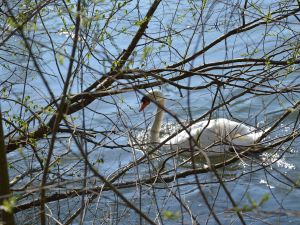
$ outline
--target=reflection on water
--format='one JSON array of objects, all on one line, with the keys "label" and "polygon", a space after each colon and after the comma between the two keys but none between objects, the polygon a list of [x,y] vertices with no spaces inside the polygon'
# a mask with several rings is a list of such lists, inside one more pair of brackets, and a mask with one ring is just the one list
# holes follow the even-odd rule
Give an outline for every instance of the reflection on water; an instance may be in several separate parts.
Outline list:
[{"label": "reflection on water", "polygon": [[[117,185],[123,182],[131,182],[132,187],[119,189],[125,196],[154,218],[163,217],[163,212],[168,210],[182,216],[182,224],[191,224],[189,210],[198,216],[199,221],[205,223],[210,212],[204,202],[197,184],[201,184],[205,194],[220,217],[230,224],[233,213],[225,213],[233,206],[213,173],[199,173],[177,179],[177,174],[195,169],[206,169],[209,164],[220,165],[238,155],[226,146],[214,146],[219,154],[208,155],[208,159],[200,152],[181,149],[174,150],[165,145],[148,155],[157,145],[149,145],[149,134],[140,126],[149,123],[142,115],[137,113],[137,93],[131,92],[122,94],[98,99],[87,107],[84,117],[77,113],[74,125],[81,127],[83,117],[87,127],[95,132],[94,144],[87,144],[86,150],[90,161],[101,175],[112,177],[127,166],[132,166],[113,184]],[[257,202],[266,194],[270,194],[270,200],[263,205],[265,210],[287,208],[299,211],[299,190],[289,180],[297,180],[299,176],[299,141],[296,139],[260,154],[251,154],[217,170],[238,206],[250,205],[245,196],[249,195]],[[280,92],[281,88],[298,85],[299,73],[297,71],[269,81],[275,96],[264,95],[245,94],[226,106],[214,111],[212,117],[217,118],[232,118],[252,124],[258,124],[260,128],[268,127],[284,113],[295,99],[299,99],[299,94],[287,95]],[[233,96],[237,96],[252,82],[259,81],[259,77],[249,78],[257,70],[241,76],[247,70],[240,70],[241,81],[220,87],[207,88],[187,92],[168,85],[164,86],[166,97],[174,100],[167,103],[167,107],[179,117],[188,120],[195,119],[211,109],[215,93],[222,93],[216,97],[215,106]],[[85,180],[85,162],[69,135],[70,143],[55,143],[54,159],[60,162],[51,167],[49,179],[57,185],[57,189],[48,189],[48,195],[75,188],[82,188]],[[2,58],[9,58],[10,64],[7,71],[4,66],[0,68],[3,80],[16,69],[9,83],[3,85],[2,89],[10,87],[16,97],[23,93],[24,80],[27,75],[28,88],[26,94],[42,107],[48,104],[48,95],[34,70],[28,70],[28,54],[12,56],[2,50]],[[124,219],[121,223],[135,224],[140,219],[112,192],[99,193],[99,197],[86,212],[90,214],[87,218],[102,218],[108,224],[118,224],[120,218]],[[225,49],[219,46],[193,62],[195,66],[224,60],[231,59],[227,52],[232,52],[232,58],[240,58],[240,52],[230,47],[242,48],[243,51],[255,45],[258,50],[261,46],[264,50],[253,57],[263,57],[268,50],[263,44],[270,44],[271,40],[255,42],[262,33],[258,30],[257,35],[253,34],[237,38],[234,44],[228,37]],[[152,64],[145,64],[144,69],[160,68],[161,62],[168,64],[182,59],[176,57],[167,62],[170,48],[177,47],[176,51],[183,56],[186,51],[185,47],[194,29],[187,29],[181,39],[176,36],[161,51],[156,49],[158,42],[149,43],[149,50],[157,51]],[[175,15],[172,14],[174,5],[168,0],[156,16],[163,17],[160,22],[151,24],[147,30],[148,34],[158,40],[161,33],[153,36],[151,32],[159,30],[157,26],[167,26],[166,35],[184,28],[192,19],[185,15],[182,23],[169,26]],[[39,171],[41,167],[35,160],[32,148],[9,155],[11,175],[15,176],[30,169]],[[132,26],[131,20],[140,19],[140,16],[119,22],[117,17],[113,18],[106,32],[115,37],[114,44],[107,47],[112,55],[127,48],[131,37],[124,34],[116,36],[117,24],[127,25],[130,32],[134,33],[136,26]],[[41,49],[45,54],[37,54],[40,58],[52,91],[59,96],[64,83],[59,77],[55,61],[51,53]],[[299,111],[295,109],[263,142],[268,145],[288,136],[294,130],[299,128],[298,121]],[[98,57],[111,62],[110,58],[102,55],[105,49],[100,45],[93,50],[97,57],[86,61],[95,71],[84,71],[84,85],[88,85],[99,79],[99,75],[108,70],[110,63],[99,64]],[[74,199],[49,204],[54,215],[70,216],[83,200],[81,196]],[[55,26],[53,39],[59,50],[60,42],[72,43],[72,32],[63,33],[56,30],[58,16],[54,15],[47,23]],[[210,28],[209,35],[196,31],[207,44],[225,33],[214,30],[214,21],[208,19],[207,24]],[[199,74],[188,80],[178,81],[178,85],[186,85],[189,81],[192,86],[205,85],[212,81]],[[181,125],[170,122],[162,126],[161,139],[179,131]],[[40,183],[39,174],[33,173],[21,180],[15,190],[32,179],[32,189],[38,190]],[[225,80],[233,74],[230,68],[220,68],[209,71],[215,77],[220,77]],[[47,155],[48,141],[45,137],[44,143],[40,142],[35,146],[42,162]],[[2,105],[3,109],[19,110],[14,104],[5,101]],[[277,221],[270,218],[270,222],[286,224],[291,221],[287,218],[276,217]],[[224,16],[236,17],[240,12],[232,14],[220,9],[219,19]],[[191,55],[198,44],[199,40],[191,42],[187,56]],[[25,212],[26,219],[39,214],[39,209]],[[179,9],[190,12],[186,1],[177,1],[180,5]],[[48,37],[40,34],[37,40],[47,45]],[[91,187],[102,184],[100,180],[90,183],[86,186]],[[144,8],[148,10],[148,2],[138,1]],[[157,178],[147,183],[138,183],[152,177]],[[79,89],[75,84],[70,91],[76,93]],[[96,180],[93,174],[88,171],[87,177]],[[61,66],[62,74],[67,74],[67,68]],[[164,224],[173,224],[178,221],[167,220]],[[38,191],[28,198],[38,198]],[[144,43],[141,42],[137,54],[142,52],[140,48]],[[142,14],[144,10],[131,10]],[[17,40],[12,40],[12,46],[17,44]],[[105,7],[105,3],[101,4],[100,11]],[[33,45],[33,51],[38,50],[37,46]],[[283,37],[275,38],[277,43]],[[167,121],[174,119],[167,115]],[[168,181],[162,180],[166,177],[171,177]],[[280,48],[277,55],[281,59]],[[132,68],[141,66],[135,63]],[[207,224],[214,224],[211,219]],[[101,223],[95,219],[94,224]],[[128,146],[128,135],[130,145],[135,148]],[[24,69],[14,64],[20,64]],[[181,204],[186,204],[187,210]],[[28,224],[35,224],[29,220]],[[278,69],[278,73],[284,72]],[[19,54],[21,49],[16,50]],[[285,48],[283,52],[288,52]],[[60,182],[70,182],[65,184]]]},{"label": "reflection on water", "polygon": [[261,160],[267,164],[272,164],[276,163],[276,165],[277,167],[289,170],[294,170],[296,169],[296,165],[294,163],[287,161],[286,157],[283,157],[282,154],[276,153],[272,153],[266,152],[262,154],[261,159]]}]

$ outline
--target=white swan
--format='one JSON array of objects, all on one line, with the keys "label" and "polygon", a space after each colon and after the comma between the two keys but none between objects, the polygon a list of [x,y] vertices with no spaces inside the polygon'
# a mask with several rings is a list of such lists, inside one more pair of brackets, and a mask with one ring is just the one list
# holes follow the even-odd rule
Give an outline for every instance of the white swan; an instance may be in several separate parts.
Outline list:
[{"label": "white swan", "polygon": [[[239,149],[251,146],[260,138],[264,131],[258,131],[256,128],[223,118],[217,118],[219,119],[214,119],[197,122],[188,128],[188,132],[184,130],[166,142],[165,144],[177,149],[191,149],[191,144],[195,147],[195,142],[190,140],[192,136],[196,142],[198,147],[204,149],[208,147],[225,145],[235,147]],[[157,105],[157,110],[153,124],[150,131],[150,143],[161,143],[169,137],[166,137],[160,140],[160,133],[164,112],[163,108],[165,103],[165,99],[161,91],[157,90],[153,90],[144,95],[141,101],[140,112],[144,110],[151,102],[155,102]],[[218,151],[224,152],[224,148],[218,148]],[[213,151],[216,151],[215,147]]]}]

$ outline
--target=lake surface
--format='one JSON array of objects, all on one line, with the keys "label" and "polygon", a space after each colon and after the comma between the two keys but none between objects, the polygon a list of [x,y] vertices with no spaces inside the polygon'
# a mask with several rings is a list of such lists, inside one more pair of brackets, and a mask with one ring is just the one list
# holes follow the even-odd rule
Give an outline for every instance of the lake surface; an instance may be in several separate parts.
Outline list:
[{"label": "lake surface", "polygon": [[[203,194],[222,224],[241,224],[235,211],[244,208],[243,216],[247,224],[300,224],[299,209],[299,139],[295,139],[258,154],[252,154],[217,170],[226,187],[226,192],[212,171],[184,176],[183,173],[198,168],[205,168],[206,161],[197,157],[194,163],[187,161],[188,157],[179,155],[170,156],[163,148],[152,156],[145,157],[143,152],[128,145],[128,137],[135,137],[150,128],[155,111],[155,105],[151,105],[143,112],[138,112],[141,98],[145,90],[140,90],[98,98],[84,109],[66,118],[73,128],[86,131],[86,139],[78,135],[76,139],[88,156],[88,160],[99,173],[109,179],[119,176],[113,183],[128,200],[158,224],[194,224],[191,213],[199,224],[216,224],[202,195]],[[181,90],[169,84],[159,85],[166,98],[166,108],[183,122],[196,120],[208,112],[213,107],[238,95],[266,76],[274,73],[274,79],[270,79],[257,89],[257,93],[245,93],[225,106],[214,110],[211,114],[212,118],[228,118],[262,129],[270,128],[299,98],[298,89],[282,92],[275,92],[285,87],[297,87],[299,83],[299,69],[297,65],[289,73],[287,68],[273,67],[268,70],[263,65],[254,69],[232,68],[215,68],[208,71],[224,82],[240,72],[240,78],[219,87],[215,85],[199,90]],[[186,54],[191,55],[236,26],[240,10],[234,7],[233,3],[213,1],[208,4],[195,36],[188,45],[198,17],[192,18],[194,1],[164,1],[157,11],[147,31],[147,35],[153,38],[160,38],[169,43],[162,46],[149,38],[144,37],[137,48],[130,69],[153,70],[177,63]],[[130,208],[115,194],[111,191],[101,189],[102,182],[88,167],[71,133],[59,132],[52,159],[47,196],[57,195],[83,188],[91,191],[88,196],[79,194],[75,197],[47,203],[49,215],[65,223],[71,215],[83,205],[88,207],[74,220],[72,224],[145,224],[140,215]],[[9,40],[5,50],[11,48],[17,53],[17,57],[1,48],[1,60],[9,59],[9,67],[2,67],[1,90],[7,89],[1,95],[1,108],[5,119],[19,114],[24,121],[32,114],[11,100],[21,99],[24,93],[31,98],[24,104],[31,105],[34,112],[50,103],[51,98],[45,86],[23,48],[18,46],[21,37],[16,37]],[[292,24],[297,20],[291,18],[289,22],[293,25],[294,31],[282,29],[280,25],[260,26],[248,32],[228,38],[181,68],[187,70],[209,63],[245,57],[244,55],[254,51],[252,58],[262,58],[274,52],[279,52],[272,60],[286,60],[290,52],[281,52],[282,38],[291,37],[290,43],[296,42],[299,26]],[[127,46],[138,27],[132,25],[134,21],[143,17],[148,9],[150,2],[139,2],[137,13],[137,2],[131,1],[123,10],[116,13],[106,30],[113,38],[96,45],[94,52],[97,57],[85,58],[84,65],[73,81],[70,94],[79,93],[110,70],[112,61]],[[18,204],[24,204],[38,197],[41,178],[41,167],[36,155],[29,146],[8,154],[11,178],[25,174],[12,188],[20,198]],[[61,94],[68,66],[67,57],[57,64],[54,59],[51,45],[43,27],[38,22],[38,30],[27,34],[36,41],[32,48],[36,54],[43,72],[53,93],[58,98]],[[55,43],[55,50],[69,56],[72,43],[71,35],[62,32],[63,23],[59,17],[49,13],[45,22]],[[299,110],[296,109],[271,132],[263,142],[267,146],[299,129]],[[37,224],[39,220],[39,207],[17,212],[16,217],[19,224]],[[200,74],[177,82],[177,84],[195,87],[208,84],[211,80]],[[36,144],[35,148],[41,161],[47,156],[51,134]],[[175,118],[170,113],[165,113],[166,133],[178,125]],[[96,8],[107,17],[112,6],[109,2],[105,2],[102,9],[98,4]],[[262,16],[253,8],[248,10],[248,21]],[[130,86],[129,81],[125,79],[118,82],[115,90]],[[148,180],[160,172],[166,180]],[[267,14],[270,1],[263,1],[262,9]],[[33,130],[39,122],[29,123],[29,130]],[[13,126],[5,125],[6,134],[13,130]],[[210,159],[215,163],[224,161],[222,157]],[[87,37],[87,42],[93,43],[94,33]],[[48,112],[41,117],[47,121],[52,114]],[[239,209],[234,209],[228,193],[229,193]],[[133,167],[120,176],[120,171],[125,169],[129,165]],[[145,46],[149,48],[149,55],[143,58]],[[273,91],[273,94],[263,94],[259,91]],[[165,78],[175,77],[179,73],[172,73]],[[123,34],[118,34],[122,27],[127,28]],[[274,3],[270,8],[275,10],[279,6]],[[141,78],[140,82],[148,83],[147,79]],[[267,32],[278,34],[262,36]],[[172,41],[168,40],[169,34],[173,34]],[[124,13],[125,8],[129,15],[129,20]],[[82,54],[87,54],[89,49],[85,48]],[[259,207],[249,210],[255,203]],[[50,5],[55,9],[64,6]],[[162,171],[158,171],[162,165],[166,166]],[[62,123],[61,128],[69,128]],[[181,33],[175,36],[176,30]],[[72,23],[67,18],[66,23]],[[78,45],[84,45],[83,41]]]}]

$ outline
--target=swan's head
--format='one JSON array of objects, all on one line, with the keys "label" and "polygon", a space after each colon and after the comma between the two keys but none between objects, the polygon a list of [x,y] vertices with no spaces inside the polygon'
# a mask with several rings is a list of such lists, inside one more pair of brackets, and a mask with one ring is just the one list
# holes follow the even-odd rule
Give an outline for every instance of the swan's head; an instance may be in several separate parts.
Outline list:
[{"label": "swan's head", "polygon": [[144,110],[151,102],[155,102],[162,105],[164,104],[164,97],[163,93],[159,90],[152,90],[145,94],[141,100],[140,110],[139,110],[140,112]]}]

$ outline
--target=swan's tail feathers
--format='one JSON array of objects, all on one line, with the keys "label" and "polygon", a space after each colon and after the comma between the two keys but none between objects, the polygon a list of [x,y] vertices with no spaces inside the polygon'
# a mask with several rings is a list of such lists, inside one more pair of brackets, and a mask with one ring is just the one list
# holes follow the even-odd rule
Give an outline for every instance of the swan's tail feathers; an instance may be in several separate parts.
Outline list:
[{"label": "swan's tail feathers", "polygon": [[246,134],[236,134],[233,138],[232,142],[234,145],[241,146],[251,146],[257,142],[262,136],[264,133],[264,131],[252,131]]},{"label": "swan's tail feathers", "polygon": [[235,151],[239,151],[243,150],[248,147],[252,150],[248,149],[252,152],[258,152],[262,150],[266,150],[268,147],[264,145],[265,144],[261,142],[265,139],[262,139],[261,141],[262,136],[266,133],[265,132],[269,131],[270,128],[267,128],[263,130],[253,130],[249,133],[244,135],[239,135],[241,136],[236,135],[235,139],[232,142],[233,146],[234,144]]}]

